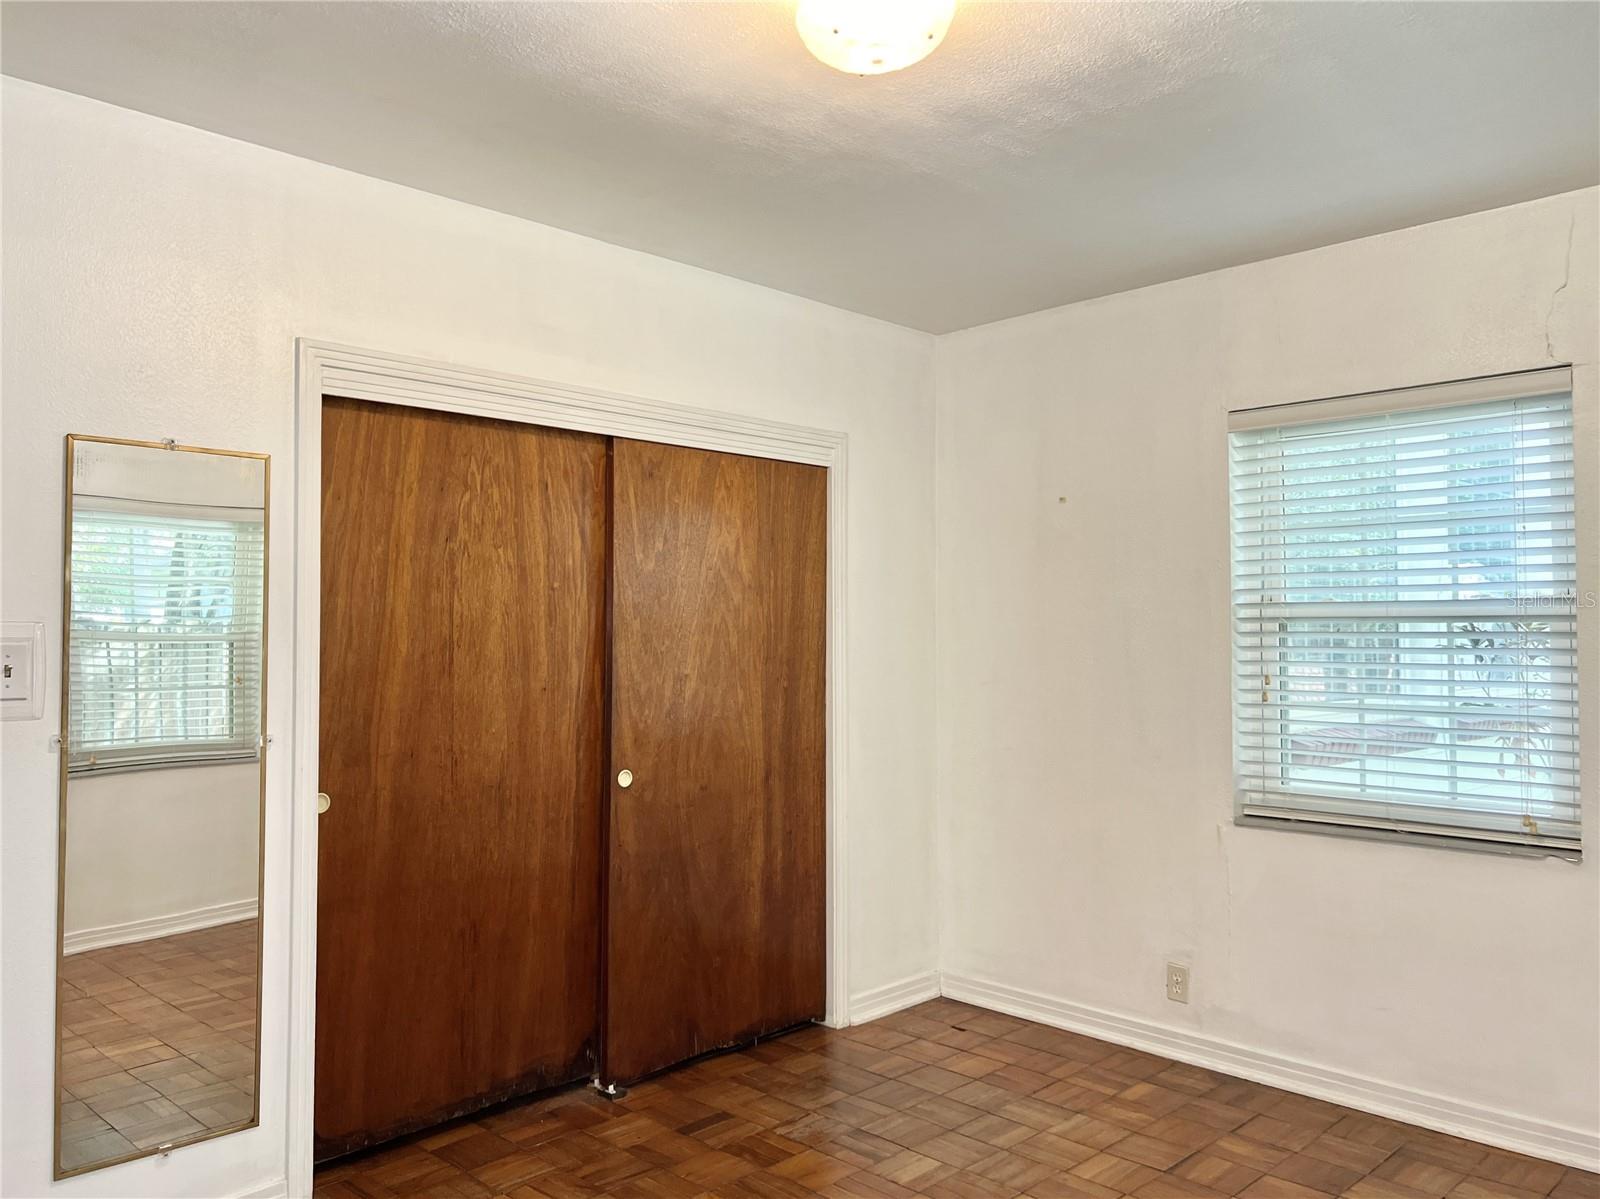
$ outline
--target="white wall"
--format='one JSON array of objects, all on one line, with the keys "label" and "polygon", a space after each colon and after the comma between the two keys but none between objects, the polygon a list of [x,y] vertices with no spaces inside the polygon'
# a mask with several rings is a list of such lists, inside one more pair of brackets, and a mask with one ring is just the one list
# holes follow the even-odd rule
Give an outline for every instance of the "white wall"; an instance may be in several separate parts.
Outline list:
[{"label": "white wall", "polygon": [[0,602],[6,619],[46,621],[49,655],[60,649],[62,435],[80,432],[264,451],[273,454],[269,730],[265,903],[263,1121],[260,1129],[53,1185],[49,1181],[57,761],[46,749],[56,720],[4,725],[0,827],[4,898],[1,1191],[6,1195],[217,1197],[284,1178],[288,732],[290,727],[293,338],[300,335],[838,430],[850,434],[850,989],[861,993],[934,968],[936,949],[932,878],[932,342],[930,337],[676,264],[14,80],[4,81],[4,462]]},{"label": "white wall", "polygon": [[260,792],[258,764],[193,765],[74,776],[70,784],[64,924],[68,951],[173,931],[178,923],[202,928],[211,914],[239,920],[249,914],[235,909],[256,899],[259,855]]},{"label": "white wall", "polygon": [[[1575,362],[1581,588],[1600,591],[1600,406],[1597,402],[1597,191],[1589,190],[1078,304],[948,336],[937,348],[938,737],[945,987],[1009,1000],[1183,1049],[1225,1055],[1232,1042],[1277,1069],[1293,1058],[1311,1065],[1306,1085],[1335,1083],[1372,1102],[1446,1096],[1434,1118],[1507,1139],[1520,1128],[1599,1156],[1600,853],[1573,865],[1234,827],[1231,815],[1226,409]],[[1585,823],[1592,843],[1600,831],[1600,610],[1581,615]],[[1186,1008],[1164,999],[1163,964],[1191,963],[1193,1000]]]}]

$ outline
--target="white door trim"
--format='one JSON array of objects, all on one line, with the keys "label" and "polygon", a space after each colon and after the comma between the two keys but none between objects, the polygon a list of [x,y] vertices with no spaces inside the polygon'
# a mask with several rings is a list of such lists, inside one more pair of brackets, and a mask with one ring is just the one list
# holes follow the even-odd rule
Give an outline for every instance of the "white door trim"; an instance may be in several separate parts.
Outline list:
[{"label": "white door trim", "polygon": [[301,338],[296,340],[295,471],[293,649],[293,711],[288,1038],[287,1170],[290,1196],[311,1194],[315,1025],[320,606],[321,408],[325,393],[828,467],[827,768],[827,1023],[839,1027],[848,1022],[848,930],[846,844],[846,532],[847,438],[844,434]]}]

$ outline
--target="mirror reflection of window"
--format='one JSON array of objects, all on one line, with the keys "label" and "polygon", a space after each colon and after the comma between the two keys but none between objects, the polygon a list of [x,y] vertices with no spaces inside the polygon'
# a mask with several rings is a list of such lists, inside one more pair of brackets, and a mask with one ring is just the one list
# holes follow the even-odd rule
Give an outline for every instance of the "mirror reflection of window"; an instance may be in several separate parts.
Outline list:
[{"label": "mirror reflection of window", "polygon": [[74,729],[69,766],[71,773],[183,763],[251,760],[256,756],[260,723],[262,556],[262,519],[180,505],[123,505],[119,512],[102,500],[101,506],[73,511],[71,574],[71,722]]}]

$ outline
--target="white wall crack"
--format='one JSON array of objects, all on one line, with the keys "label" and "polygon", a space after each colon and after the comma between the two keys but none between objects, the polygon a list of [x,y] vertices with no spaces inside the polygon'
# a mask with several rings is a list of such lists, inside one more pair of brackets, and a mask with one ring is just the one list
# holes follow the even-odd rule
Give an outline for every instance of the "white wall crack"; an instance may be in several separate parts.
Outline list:
[{"label": "white wall crack", "polygon": [[1564,272],[1562,281],[1552,294],[1545,319],[1545,335],[1547,358],[1552,361],[1556,360],[1553,347],[1551,328],[1558,301],[1570,284],[1576,215],[1576,211],[1569,213],[1569,227],[1567,235],[1564,263]]}]

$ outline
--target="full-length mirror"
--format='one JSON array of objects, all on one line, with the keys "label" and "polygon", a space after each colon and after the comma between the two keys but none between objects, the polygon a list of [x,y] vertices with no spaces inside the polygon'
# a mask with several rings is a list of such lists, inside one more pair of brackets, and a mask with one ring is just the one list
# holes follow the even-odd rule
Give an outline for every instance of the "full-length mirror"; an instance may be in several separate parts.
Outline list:
[{"label": "full-length mirror", "polygon": [[257,1122],[262,800],[263,793],[268,465],[267,456],[76,436],[68,437],[62,704],[56,1175],[66,1176],[249,1127]]}]

